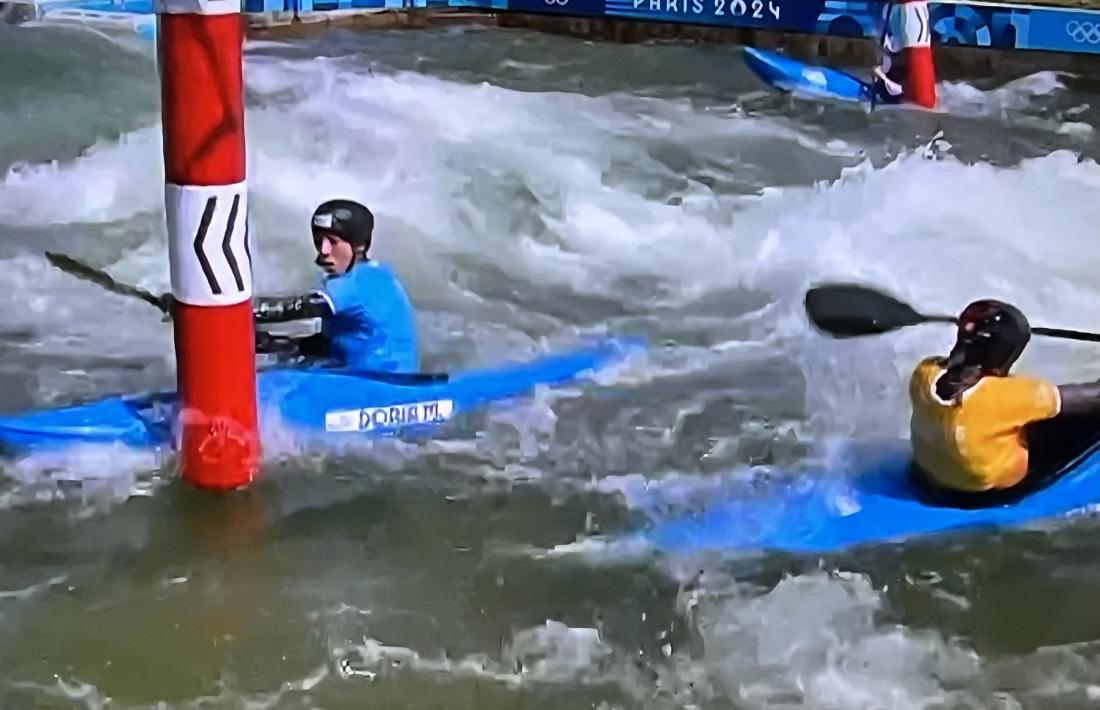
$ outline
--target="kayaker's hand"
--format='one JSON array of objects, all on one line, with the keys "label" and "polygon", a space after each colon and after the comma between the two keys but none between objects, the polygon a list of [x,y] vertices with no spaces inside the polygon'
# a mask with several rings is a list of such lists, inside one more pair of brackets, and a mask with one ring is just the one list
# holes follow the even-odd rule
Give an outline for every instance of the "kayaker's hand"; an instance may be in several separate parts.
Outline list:
[{"label": "kayaker's hand", "polygon": [[310,358],[321,358],[330,356],[331,344],[328,338],[321,333],[315,333],[299,341],[299,350],[303,356]]},{"label": "kayaker's hand", "polygon": [[273,334],[260,330],[255,330],[255,350],[257,354],[275,355],[285,358],[293,358],[300,356],[299,345],[299,340],[290,336]]},{"label": "kayaker's hand", "polygon": [[160,295],[158,300],[161,304],[161,307],[164,312],[164,316],[161,322],[169,322],[171,319],[171,315],[175,301],[174,296],[169,291]]},{"label": "kayaker's hand", "polygon": [[1058,389],[1061,402],[1060,413],[1068,415],[1095,414],[1100,411],[1100,380],[1088,383],[1060,385]]}]

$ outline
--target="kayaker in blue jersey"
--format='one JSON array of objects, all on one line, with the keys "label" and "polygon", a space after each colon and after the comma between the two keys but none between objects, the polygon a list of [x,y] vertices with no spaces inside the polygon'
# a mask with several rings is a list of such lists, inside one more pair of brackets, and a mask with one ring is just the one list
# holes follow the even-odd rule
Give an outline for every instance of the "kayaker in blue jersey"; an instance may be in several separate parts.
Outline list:
[{"label": "kayaker in blue jersey", "polygon": [[986,495],[1026,486],[1043,473],[1030,470],[1029,442],[1033,426],[1042,421],[1100,414],[1100,382],[1056,385],[1038,377],[1010,374],[1010,370],[1030,340],[1030,325],[1022,313],[1013,306],[992,299],[971,303],[959,317],[956,344],[947,358],[935,357],[923,359],[912,375],[909,387],[912,407],[911,436],[916,473],[934,488],[946,493]]},{"label": "kayaker in blue jersey", "polygon": [[355,369],[407,372],[417,371],[419,364],[414,312],[408,296],[391,268],[368,258],[374,227],[374,217],[368,208],[352,200],[337,199],[323,203],[314,212],[311,225],[317,264],[328,274],[320,289],[304,294],[282,297],[255,297],[253,309],[256,324],[267,324],[315,318],[322,319],[322,332],[297,340],[257,332],[257,348],[278,341],[282,344],[291,343],[299,355],[309,360],[328,359]]}]

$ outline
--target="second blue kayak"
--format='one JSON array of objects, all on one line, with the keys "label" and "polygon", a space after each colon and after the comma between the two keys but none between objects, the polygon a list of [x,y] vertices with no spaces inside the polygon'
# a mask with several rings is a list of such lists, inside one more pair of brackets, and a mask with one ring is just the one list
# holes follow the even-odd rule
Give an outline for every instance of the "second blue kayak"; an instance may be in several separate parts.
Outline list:
[{"label": "second blue kayak", "polygon": [[802,477],[788,477],[766,484],[766,493],[746,491],[745,496],[708,506],[704,512],[663,520],[644,533],[645,541],[652,547],[669,552],[772,550],[799,553],[826,553],[864,544],[900,541],[935,534],[1016,527],[1100,507],[1100,420],[1094,417],[1062,422],[1053,420],[1036,429],[1036,443],[1031,447],[1033,468],[1039,482],[1032,489],[980,502],[945,499],[931,494],[910,476],[910,458],[904,450],[884,450],[857,457],[862,462],[853,476],[842,470],[808,473]]},{"label": "second blue kayak", "polygon": [[851,102],[869,102],[871,85],[852,75],[832,68],[813,65],[769,51],[745,46],[744,51],[745,63],[762,81],[777,89],[805,96]]}]

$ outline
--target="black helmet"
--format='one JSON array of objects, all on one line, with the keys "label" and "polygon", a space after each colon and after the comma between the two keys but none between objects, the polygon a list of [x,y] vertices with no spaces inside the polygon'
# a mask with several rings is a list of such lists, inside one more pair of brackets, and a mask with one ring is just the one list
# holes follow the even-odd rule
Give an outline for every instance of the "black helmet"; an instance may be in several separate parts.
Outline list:
[{"label": "black helmet", "polygon": [[949,365],[969,365],[980,366],[983,370],[1005,375],[1022,353],[1030,339],[1030,325],[1021,311],[1012,305],[991,299],[975,301],[967,306],[958,319],[958,331],[956,344],[949,359]]},{"label": "black helmet", "polygon": [[354,201],[343,199],[335,199],[326,202],[317,207],[312,217],[311,228],[315,242],[320,240],[322,234],[333,234],[349,242],[355,247],[361,247],[365,250],[370,248],[375,219],[368,208]]}]

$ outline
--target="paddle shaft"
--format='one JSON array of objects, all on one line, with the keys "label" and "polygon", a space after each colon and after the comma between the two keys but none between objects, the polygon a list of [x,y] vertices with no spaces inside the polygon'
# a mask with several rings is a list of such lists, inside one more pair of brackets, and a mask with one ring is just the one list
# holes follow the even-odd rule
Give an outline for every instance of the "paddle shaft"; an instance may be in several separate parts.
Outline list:
[{"label": "paddle shaft", "polygon": [[45,255],[54,266],[76,277],[96,284],[114,293],[139,299],[155,307],[166,315],[171,315],[169,307],[165,300],[145,290],[138,287],[118,283],[107,273],[89,266],[66,255],[46,251]]},{"label": "paddle shaft", "polygon": [[[1066,329],[1042,327],[1034,327],[1030,329],[1032,334],[1036,335],[1089,342],[1100,342],[1100,334]],[[957,318],[950,316],[924,316],[928,322],[936,322],[957,323]]]},{"label": "paddle shaft", "polygon": [[1052,328],[1036,327],[1031,329],[1032,333],[1043,336],[1074,340],[1090,342],[1100,342],[1100,334],[1087,332]]},{"label": "paddle shaft", "polygon": [[[1049,337],[1089,342],[1100,342],[1100,334],[1074,330],[1042,327],[1034,327],[1030,329],[1032,334]],[[949,316],[926,316],[927,322],[936,322],[957,323],[957,318]]]},{"label": "paddle shaft", "polygon": [[[890,21],[893,10],[893,6],[892,2],[887,2],[887,9],[882,30],[880,33],[878,45],[876,48],[876,54],[880,59],[879,63],[881,66],[881,58]],[[877,73],[873,73],[870,88],[870,111],[874,112],[877,102],[877,88],[879,81]]]}]

